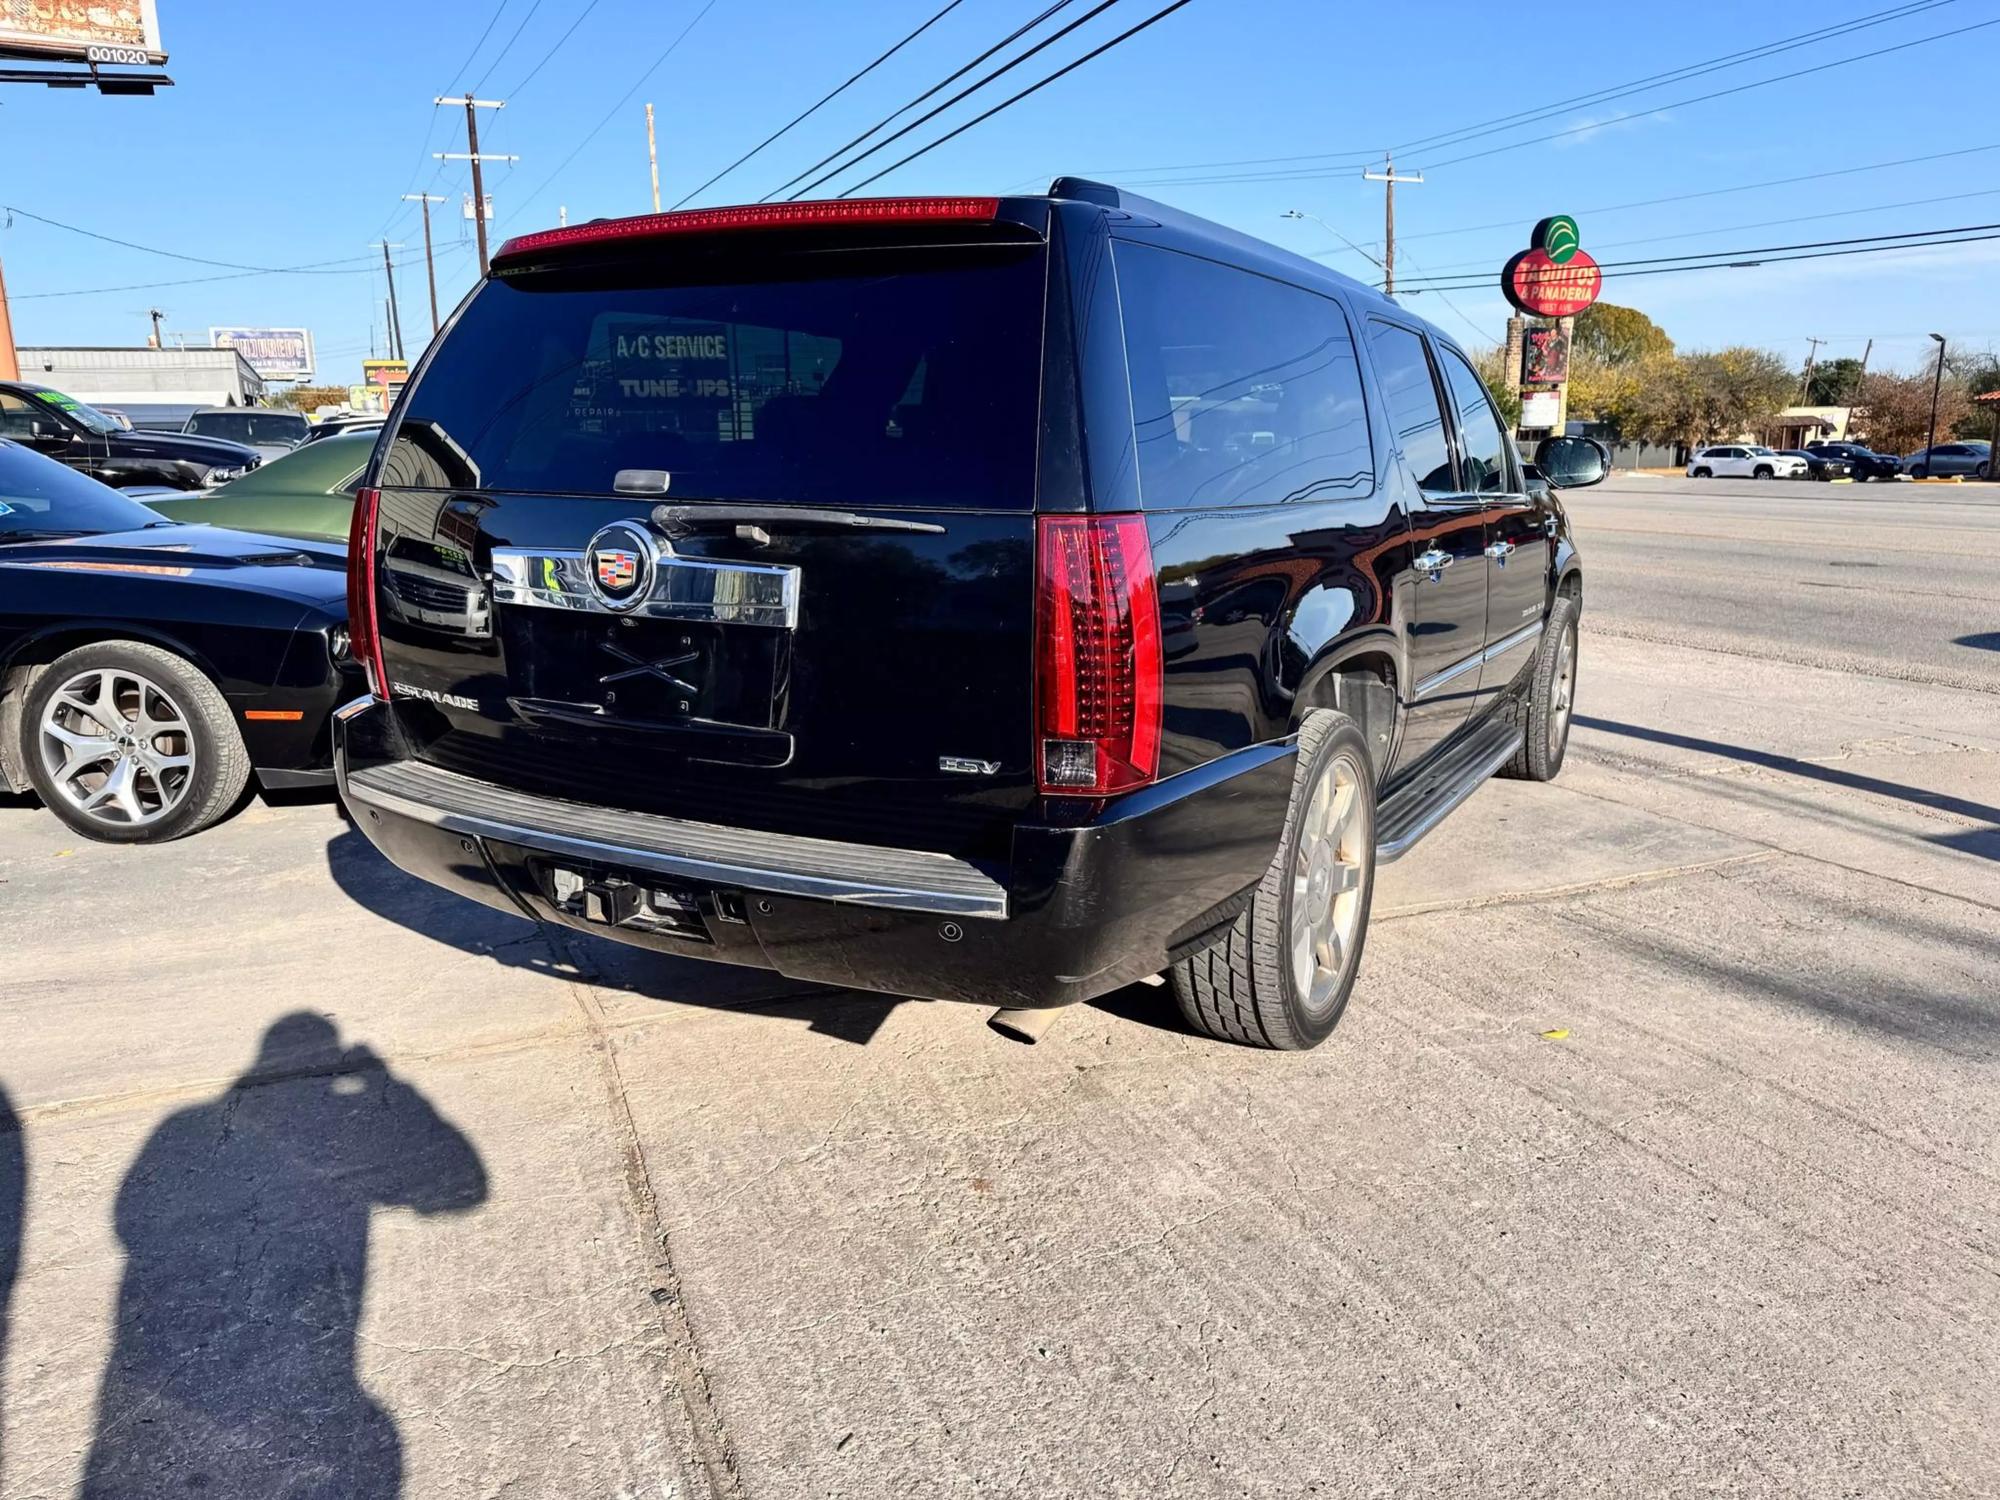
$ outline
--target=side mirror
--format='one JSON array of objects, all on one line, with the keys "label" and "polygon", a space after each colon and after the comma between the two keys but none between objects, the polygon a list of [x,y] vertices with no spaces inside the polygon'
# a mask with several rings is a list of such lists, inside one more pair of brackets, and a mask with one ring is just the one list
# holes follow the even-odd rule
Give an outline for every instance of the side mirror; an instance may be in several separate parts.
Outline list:
[{"label": "side mirror", "polygon": [[31,420],[29,431],[29,441],[36,446],[59,446],[66,445],[70,439],[68,432],[58,424],[40,419]]},{"label": "side mirror", "polygon": [[1538,445],[1534,462],[1551,487],[1562,489],[1581,488],[1601,483],[1611,470],[1610,454],[1604,444],[1593,438],[1559,436],[1545,439]]}]

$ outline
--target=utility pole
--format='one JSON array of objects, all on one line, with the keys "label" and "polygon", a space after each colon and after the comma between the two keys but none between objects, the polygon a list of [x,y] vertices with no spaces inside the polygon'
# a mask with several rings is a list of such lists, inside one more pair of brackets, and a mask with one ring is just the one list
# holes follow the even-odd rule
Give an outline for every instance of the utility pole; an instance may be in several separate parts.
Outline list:
[{"label": "utility pole", "polygon": [[400,242],[393,246],[384,239],[378,242],[382,250],[388,297],[389,334],[391,349],[390,358],[401,359],[405,357],[390,252],[392,248],[401,248]]},{"label": "utility pole", "polygon": [[1396,174],[1391,154],[1385,152],[1385,165],[1383,171],[1363,170],[1364,180],[1384,182],[1385,186],[1385,248],[1383,261],[1385,295],[1394,295],[1395,241],[1395,214],[1394,207],[1395,187],[1398,183],[1421,184],[1424,180],[1422,173]]},{"label": "utility pole", "polygon": [[1865,345],[1854,387],[1850,397],[1850,406],[1859,406],[1870,356],[1872,352],[1872,337]]},{"label": "utility pole", "polygon": [[656,215],[661,211],[654,120],[654,111],[652,103],[648,102],[645,106],[645,112],[651,181],[652,209]]},{"label": "utility pole", "polygon": [[163,349],[164,345],[161,331],[163,319],[165,315],[163,311],[155,307],[148,310],[148,315],[151,321],[153,330],[150,340],[150,346],[156,349]]},{"label": "utility pole", "polygon": [[559,227],[566,227],[567,223],[567,216],[566,205],[559,205]]},{"label": "utility pole", "polygon": [[444,195],[402,194],[403,201],[418,200],[422,206],[422,218],[425,255],[427,270],[430,308],[434,337],[439,329],[439,320],[429,207],[432,202],[444,202],[449,201]]},{"label": "utility pole", "polygon": [[1811,381],[1816,360],[1816,349],[1828,341],[1815,337],[1809,337],[1809,354],[1805,365],[1800,405],[1811,405]]},{"label": "utility pole", "polygon": [[[500,109],[506,102],[478,100],[469,92],[462,97],[466,116],[468,151],[464,153],[432,153],[439,160],[466,160],[470,162],[473,199],[473,214],[476,226],[479,263],[482,276],[486,273],[489,264],[485,215],[485,199],[481,166],[484,161],[519,161],[516,155],[481,155],[478,144],[476,110],[480,108]],[[458,99],[441,96],[434,98],[434,104],[460,103]]]},{"label": "utility pole", "polygon": [[11,320],[4,283],[4,273],[0,273],[0,380],[18,381],[20,377],[16,347],[14,343]]},{"label": "utility pole", "polygon": [[1935,456],[1932,451],[1935,446],[1937,411],[1946,351],[1946,340],[1942,334],[1932,333],[1929,337],[1937,343],[1933,394],[1931,403],[1924,466],[1927,475],[1935,470]]}]

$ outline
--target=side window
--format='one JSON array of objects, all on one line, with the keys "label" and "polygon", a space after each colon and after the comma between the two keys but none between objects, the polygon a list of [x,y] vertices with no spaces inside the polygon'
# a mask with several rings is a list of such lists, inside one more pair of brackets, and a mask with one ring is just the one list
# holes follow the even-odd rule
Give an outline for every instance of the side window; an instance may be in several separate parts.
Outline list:
[{"label": "side window", "polygon": [[33,422],[41,417],[40,411],[22,398],[8,393],[0,393],[0,437],[26,442],[29,438]]},{"label": "side window", "polygon": [[1488,494],[1509,492],[1515,489],[1507,450],[1511,445],[1480,379],[1465,360],[1450,348],[1439,349],[1458,414],[1465,467],[1464,488],[1468,491]]},{"label": "side window", "polygon": [[1277,281],[1158,247],[1120,241],[1115,246],[1144,503],[1150,508],[1265,504],[1368,495],[1372,488],[1373,458],[1355,350],[1343,310],[1334,300]]},{"label": "side window", "polygon": [[1424,342],[1416,332],[1394,325],[1370,320],[1369,335],[1374,366],[1382,389],[1390,422],[1411,471],[1425,495],[1446,495],[1458,492],[1442,407]]}]

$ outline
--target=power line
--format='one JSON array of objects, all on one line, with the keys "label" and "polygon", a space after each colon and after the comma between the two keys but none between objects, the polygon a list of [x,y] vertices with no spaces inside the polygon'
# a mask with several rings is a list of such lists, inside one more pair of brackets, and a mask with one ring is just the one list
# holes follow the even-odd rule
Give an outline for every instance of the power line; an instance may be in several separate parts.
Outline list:
[{"label": "power line", "polygon": [[[278,268],[215,260],[162,249],[114,237],[41,215],[15,205],[0,205],[9,215],[17,215],[54,228],[140,252],[191,263],[259,274],[303,269],[298,267]],[[350,257],[345,260],[334,260],[314,263],[319,266],[335,266],[357,259],[372,259],[368,257]]]},{"label": "power line", "polygon": [[[268,275],[309,274],[332,275],[340,274],[372,276],[377,268],[374,256],[359,257],[371,263],[363,266],[352,266],[339,270],[321,269],[338,263],[324,262],[291,267],[282,267],[220,273],[216,275],[99,287],[64,289],[54,291],[10,294],[10,302],[106,294],[134,290],[147,290],[246,279]],[[414,260],[396,263],[398,268],[417,264]]]},{"label": "power line", "polygon": [[898,108],[855,137],[811,165],[777,188],[761,196],[758,201],[765,203],[841,156],[895,119],[898,115],[918,106],[1070,4],[1075,0],[1055,0],[1038,14],[923,93]]},{"label": "power line", "polygon": [[641,73],[563,160],[534,190],[519,200],[499,222],[504,222],[547,189],[651,76],[673,53],[691,32],[720,0],[706,0],[701,8],[668,45]]},{"label": "power line", "polygon": [[471,86],[471,92],[477,93],[511,49],[540,8],[544,0],[534,0],[521,22],[497,55],[490,60],[482,74]]},{"label": "power line", "polygon": [[671,207],[677,209],[752,158],[898,52],[962,4],[964,0],[947,0],[946,4],[917,27],[829,92],[705,182],[680,198]]},{"label": "power line", "polygon": [[601,0],[589,0],[570,25],[532,68],[507,94],[508,99],[514,98],[542,69],[567,42],[571,36],[597,7]]},{"label": "power line", "polygon": [[[1767,264],[1904,250],[1921,250],[1940,246],[2000,239],[2000,233],[1967,233],[1974,230],[2000,230],[2000,223],[1927,231],[1914,231],[1905,236],[1879,236],[1868,241],[1856,240],[1830,241],[1725,252],[1713,252],[1703,256],[1660,258],[1656,261],[1617,262],[1600,268],[1602,277],[1649,275],[1711,269],[1747,269]],[[1494,283],[1487,278],[1453,280],[1449,285],[1416,285],[1403,288],[1407,294],[1486,289]],[[1812,249],[1813,245],[1850,247],[1837,249]],[[1918,238],[1914,236],[1956,236],[1951,238]],[[1875,243],[1887,239],[1897,239],[1899,243]],[[1808,253],[1778,254],[1794,250]]]},{"label": "power line", "polygon": [[[1886,47],[1708,93],[1672,101],[1646,112],[1655,113],[1728,97],[1781,82],[1789,82],[1859,62],[1872,61],[1898,52],[1963,35],[2000,24],[2000,17]],[[1434,170],[1603,128],[1636,117],[1622,114],[1618,119],[1578,126],[1426,164],[1426,170]]]},{"label": "power line", "polygon": [[[1589,105],[1753,61],[1954,3],[1950,0],[1914,0],[1908,3],[1770,42],[1554,102],[1393,145],[1390,151],[1405,152],[1425,147],[1454,144],[1477,133],[1493,133]],[[1371,147],[1344,151],[1098,170],[1097,175],[1116,176],[1311,162],[1340,164],[1318,169],[1329,172],[1351,172],[1371,163],[1382,152]],[[1246,174],[1247,181],[1258,174]]]},{"label": "power line", "polygon": [[1142,21],[1052,73],[871,176],[843,191],[840,197],[847,197],[946,143],[1149,28],[1189,4],[1191,0],[1175,0]]},{"label": "power line", "polygon": [[1076,30],[1115,4],[1119,0],[1102,0],[1095,7],[1012,59],[974,82],[944,102],[885,138],[825,173],[792,194],[790,201],[796,201],[833,178],[856,167],[863,161],[905,136],[985,86]]}]

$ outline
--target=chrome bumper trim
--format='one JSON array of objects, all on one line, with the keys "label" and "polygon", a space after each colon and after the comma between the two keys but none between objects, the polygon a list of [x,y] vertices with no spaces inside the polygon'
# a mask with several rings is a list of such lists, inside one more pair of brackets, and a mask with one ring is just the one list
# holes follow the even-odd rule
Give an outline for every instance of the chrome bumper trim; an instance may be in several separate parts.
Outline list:
[{"label": "chrome bumper trim", "polygon": [[342,762],[340,786],[349,803],[458,833],[579,860],[598,862],[713,885],[870,907],[996,920],[1008,917],[1009,894],[997,881],[966,861],[936,852],[886,849],[799,836],[740,829],[567,802],[512,790],[407,759],[352,771]]},{"label": "chrome bumper trim", "polygon": [[798,621],[801,571],[797,566],[717,561],[679,557],[662,547],[653,565],[648,591],[634,603],[614,608],[593,588],[586,553],[580,550],[495,548],[492,553],[492,597],[495,603],[543,607],[598,614],[722,624],[741,624],[795,629]]}]

